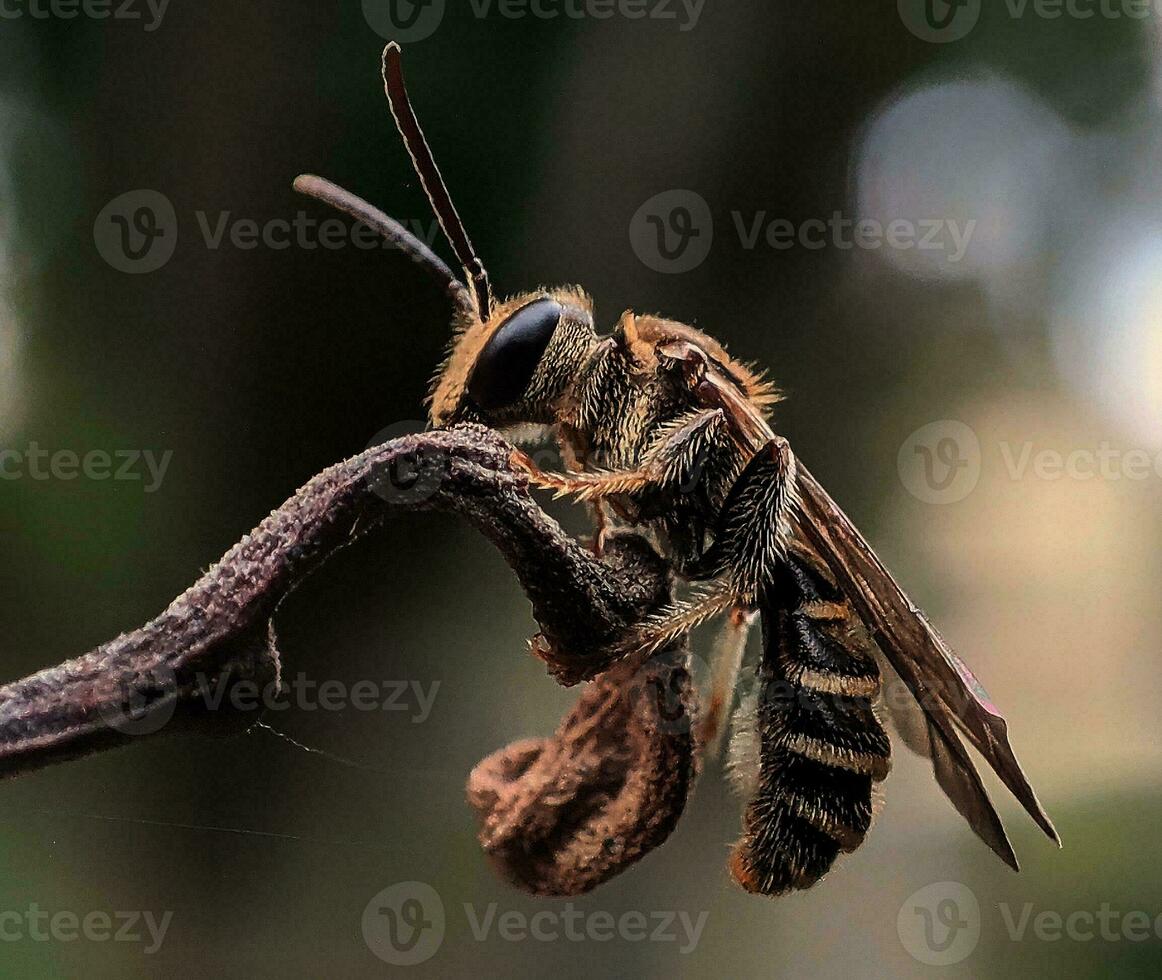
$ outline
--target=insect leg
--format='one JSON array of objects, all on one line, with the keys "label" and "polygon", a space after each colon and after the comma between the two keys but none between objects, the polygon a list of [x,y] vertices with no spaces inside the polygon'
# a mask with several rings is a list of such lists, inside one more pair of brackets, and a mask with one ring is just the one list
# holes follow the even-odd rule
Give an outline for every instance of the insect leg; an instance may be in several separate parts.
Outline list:
[{"label": "insect leg", "polygon": [[526,457],[517,457],[517,461],[528,473],[534,485],[555,491],[558,496],[576,495],[578,499],[588,501],[616,495],[636,495],[648,490],[687,492],[697,483],[708,454],[723,443],[726,431],[724,415],[720,408],[698,412],[683,416],[661,429],[659,435],[644,455],[640,466],[631,470],[550,474],[542,471]]},{"label": "insect leg", "polygon": [[735,606],[723,623],[712,657],[712,670],[710,688],[705,707],[698,724],[698,742],[708,756],[718,755],[725,729],[724,718],[731,706],[750,631],[757,614],[746,606]]},{"label": "insect leg", "polygon": [[569,685],[596,677],[619,662],[635,657],[646,659],[683,639],[690,631],[719,616],[740,604],[741,598],[724,583],[717,584],[685,601],[671,603],[639,621],[613,642],[601,648],[576,669],[566,670],[561,668],[559,655],[551,659],[543,637],[534,637],[530,647],[533,654],[550,663],[550,668],[560,682]]},{"label": "insect leg", "polygon": [[654,652],[667,646],[683,635],[734,608],[740,604],[740,597],[725,583],[719,583],[685,601],[674,603],[645,618],[614,649],[615,658],[620,658],[638,652]]},{"label": "insect leg", "polygon": [[590,504],[595,527],[593,542],[593,548],[595,556],[600,558],[604,555],[607,537],[612,529],[611,521],[602,502],[598,500]]},{"label": "insect leg", "polygon": [[[596,557],[600,558],[604,556],[607,538],[614,528],[605,504],[600,498],[586,503],[594,525],[594,533],[592,541],[592,549]],[[570,439],[562,438],[558,443],[567,473],[577,473],[583,469],[582,457],[576,445]]]},{"label": "insect leg", "polygon": [[731,488],[720,513],[714,544],[705,557],[703,564],[712,574],[728,574],[735,592],[752,604],[757,600],[784,560],[791,535],[789,521],[795,498],[796,460],[785,440],[773,439],[755,453]]}]

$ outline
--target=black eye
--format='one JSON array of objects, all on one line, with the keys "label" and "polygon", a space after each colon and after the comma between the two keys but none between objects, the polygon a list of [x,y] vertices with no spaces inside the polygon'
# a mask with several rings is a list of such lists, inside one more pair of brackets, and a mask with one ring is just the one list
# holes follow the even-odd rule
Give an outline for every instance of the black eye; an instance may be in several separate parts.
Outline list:
[{"label": "black eye", "polygon": [[478,407],[487,411],[499,409],[515,404],[525,392],[562,316],[561,305],[552,299],[539,299],[523,307],[507,319],[490,338],[478,356],[467,384],[468,393]]}]

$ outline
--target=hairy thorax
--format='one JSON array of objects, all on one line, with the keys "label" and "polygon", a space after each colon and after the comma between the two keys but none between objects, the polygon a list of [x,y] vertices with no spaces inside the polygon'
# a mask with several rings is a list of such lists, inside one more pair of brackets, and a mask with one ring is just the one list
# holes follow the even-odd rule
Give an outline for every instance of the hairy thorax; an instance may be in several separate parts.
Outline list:
[{"label": "hairy thorax", "polygon": [[621,521],[654,531],[683,572],[691,575],[710,541],[710,529],[716,525],[720,509],[745,460],[726,433],[726,426],[700,402],[683,379],[656,357],[644,357],[620,332],[600,343],[570,389],[558,429],[567,467],[574,472],[640,472],[652,465],[659,446],[687,426],[698,433],[688,441],[690,449],[681,480],[649,482],[642,488],[606,497],[606,503]]}]

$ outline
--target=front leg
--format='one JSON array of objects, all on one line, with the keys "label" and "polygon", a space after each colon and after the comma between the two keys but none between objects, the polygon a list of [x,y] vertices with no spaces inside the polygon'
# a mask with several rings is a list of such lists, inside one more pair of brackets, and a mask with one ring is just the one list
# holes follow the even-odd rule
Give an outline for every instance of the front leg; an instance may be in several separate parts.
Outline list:
[{"label": "front leg", "polygon": [[751,458],[732,486],[718,516],[714,543],[700,563],[697,577],[711,580],[706,589],[683,602],[675,603],[646,617],[615,647],[609,651],[610,662],[638,651],[660,650],[677,637],[730,610],[751,609],[785,559],[789,547],[793,544],[789,528],[789,515],[794,505],[794,487],[797,462],[786,441],[776,436]]},{"label": "front leg", "polygon": [[724,413],[719,408],[687,414],[662,427],[637,468],[623,471],[601,471],[552,474],[540,470],[532,460],[522,454],[513,461],[524,468],[535,486],[553,491],[559,496],[575,495],[581,501],[597,501],[611,497],[640,497],[647,494],[674,495],[691,493],[700,481],[708,459],[729,440]]}]

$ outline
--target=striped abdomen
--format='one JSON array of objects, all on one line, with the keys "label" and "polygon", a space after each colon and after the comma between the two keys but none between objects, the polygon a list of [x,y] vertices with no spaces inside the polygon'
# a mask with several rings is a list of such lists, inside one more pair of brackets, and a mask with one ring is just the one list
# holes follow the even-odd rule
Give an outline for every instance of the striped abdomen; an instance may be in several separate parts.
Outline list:
[{"label": "striped abdomen", "polygon": [[822,564],[802,555],[789,555],[774,579],[758,597],[763,619],[763,652],[753,733],[758,764],[757,780],[744,817],[744,835],[732,854],[731,874],[748,891],[770,895],[810,887],[828,871],[838,854],[858,848],[871,824],[873,784],[885,778],[890,766],[890,742],[872,707],[880,688],[880,675],[873,656],[874,643]]}]

